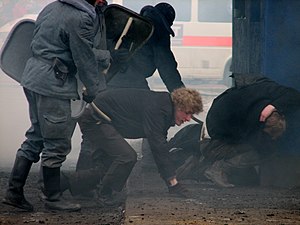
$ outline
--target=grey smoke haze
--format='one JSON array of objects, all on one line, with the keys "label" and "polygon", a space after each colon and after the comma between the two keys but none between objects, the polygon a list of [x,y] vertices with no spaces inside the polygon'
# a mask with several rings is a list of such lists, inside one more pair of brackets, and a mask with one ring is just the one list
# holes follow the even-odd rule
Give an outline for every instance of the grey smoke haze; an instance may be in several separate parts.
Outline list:
[{"label": "grey smoke haze", "polygon": [[[0,166],[12,166],[15,156],[16,152],[24,140],[25,138],[25,131],[29,128],[30,124],[28,112],[28,104],[24,94],[21,86],[15,81],[10,78],[1,71],[0,72],[0,96],[2,96],[0,99],[1,110],[0,115]],[[72,142],[73,148],[68,158],[72,159],[78,156],[79,149],[81,136],[77,127],[74,134],[73,143]]]}]

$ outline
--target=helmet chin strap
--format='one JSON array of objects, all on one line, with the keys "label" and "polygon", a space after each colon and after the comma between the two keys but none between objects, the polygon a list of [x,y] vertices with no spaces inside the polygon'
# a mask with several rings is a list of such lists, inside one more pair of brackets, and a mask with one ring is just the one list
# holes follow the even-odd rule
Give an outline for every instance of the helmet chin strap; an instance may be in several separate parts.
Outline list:
[{"label": "helmet chin strap", "polygon": [[196,118],[193,114],[192,117],[192,119],[196,122],[200,124],[204,123],[200,120],[201,119]]}]

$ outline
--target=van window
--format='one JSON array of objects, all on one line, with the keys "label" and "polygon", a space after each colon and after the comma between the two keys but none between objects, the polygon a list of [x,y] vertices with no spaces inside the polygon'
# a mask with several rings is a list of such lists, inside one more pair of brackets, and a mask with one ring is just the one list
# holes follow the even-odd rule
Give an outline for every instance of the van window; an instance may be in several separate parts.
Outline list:
[{"label": "van window", "polygon": [[[191,19],[191,0],[169,0],[164,0],[164,2],[168,2],[170,4],[175,8],[173,9],[179,9],[181,10],[176,10],[176,16],[175,20],[178,21],[190,21]],[[130,0],[123,0],[123,6],[124,6],[138,13],[139,13],[142,8],[147,5],[151,5],[154,6],[158,3],[163,1],[159,0],[140,0],[136,1]]]},{"label": "van window", "polygon": [[221,22],[219,23],[225,22],[230,23],[232,20],[232,4],[231,0],[222,1],[218,0],[198,0],[198,21],[201,22]]}]

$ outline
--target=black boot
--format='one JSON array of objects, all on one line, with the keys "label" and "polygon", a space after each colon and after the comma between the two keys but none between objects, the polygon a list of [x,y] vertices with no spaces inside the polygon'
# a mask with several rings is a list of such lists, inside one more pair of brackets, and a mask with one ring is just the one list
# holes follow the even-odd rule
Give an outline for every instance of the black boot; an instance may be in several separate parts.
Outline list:
[{"label": "black boot", "polygon": [[43,172],[42,168],[43,168],[41,164],[40,166],[39,173],[39,177],[37,183],[39,190],[43,190],[44,189],[43,185],[44,186],[43,176]]},{"label": "black boot", "polygon": [[66,190],[70,189],[70,186],[69,179],[66,173],[62,172],[60,174],[60,191],[62,195]]},{"label": "black boot", "polygon": [[78,204],[71,203],[66,201],[61,198],[60,181],[60,168],[55,168],[43,167],[44,186],[44,190],[43,190],[45,197],[46,195],[45,203],[45,207],[50,210],[64,211],[68,211],[70,212],[75,211],[79,211],[82,207]]},{"label": "black boot", "polygon": [[126,190],[124,189],[120,191],[113,191],[111,188],[107,187],[102,187],[102,188],[97,199],[97,204],[98,202],[99,207],[104,207],[108,208],[113,207],[117,207],[123,204],[125,204],[127,196]]},{"label": "black boot", "polygon": [[24,196],[23,189],[24,186],[30,170],[32,163],[33,162],[23,157],[16,157],[13,169],[12,170],[9,180],[9,186],[5,196],[2,202],[9,205],[26,210],[27,211],[33,211],[33,206],[26,200]]}]

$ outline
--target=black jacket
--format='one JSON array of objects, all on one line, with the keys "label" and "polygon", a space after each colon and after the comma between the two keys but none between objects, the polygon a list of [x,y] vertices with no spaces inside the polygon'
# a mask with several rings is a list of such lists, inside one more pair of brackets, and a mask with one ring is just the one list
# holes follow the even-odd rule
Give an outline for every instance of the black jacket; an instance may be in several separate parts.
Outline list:
[{"label": "black jacket", "polygon": [[109,82],[108,85],[110,87],[117,88],[121,87],[126,88],[130,88],[149,89],[148,83],[146,79],[152,76],[157,69],[160,76],[162,80],[166,86],[169,92],[170,92],[177,88],[184,86],[183,82],[182,82],[180,73],[177,69],[177,63],[172,51],[171,52],[170,34],[164,27],[163,22],[156,16],[151,14],[147,16],[149,20],[150,19],[154,26],[154,32],[150,39],[142,48],[135,53],[128,63],[126,68],[117,73]]},{"label": "black jacket", "polygon": [[104,113],[110,117],[112,121],[111,123],[124,138],[147,138],[151,147],[151,149],[159,170],[162,176],[167,179],[175,175],[175,169],[173,164],[171,163],[169,155],[170,145],[167,141],[167,132],[170,127],[175,125],[173,104],[169,93],[165,92],[155,92],[147,90],[135,89],[117,89],[115,90],[107,90],[98,94],[94,102]]},{"label": "black jacket", "polygon": [[260,114],[264,107],[270,104],[272,105],[289,120],[288,116],[295,111],[299,111],[300,105],[300,94],[297,90],[280,85],[266,78],[261,78],[250,84],[234,87],[227,90],[216,98],[208,112],[206,120],[207,129],[210,136],[214,138],[232,140],[240,140],[248,137],[259,129],[263,125],[259,120]]}]

